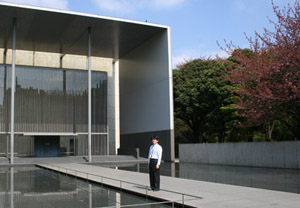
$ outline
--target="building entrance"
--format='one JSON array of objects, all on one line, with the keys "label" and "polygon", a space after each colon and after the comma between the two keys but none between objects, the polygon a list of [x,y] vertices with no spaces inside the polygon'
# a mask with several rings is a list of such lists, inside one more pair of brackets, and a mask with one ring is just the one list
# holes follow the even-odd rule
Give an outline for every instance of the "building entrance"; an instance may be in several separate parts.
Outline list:
[{"label": "building entrance", "polygon": [[34,139],[34,153],[35,157],[56,157],[60,156],[60,137],[58,136],[35,136]]}]

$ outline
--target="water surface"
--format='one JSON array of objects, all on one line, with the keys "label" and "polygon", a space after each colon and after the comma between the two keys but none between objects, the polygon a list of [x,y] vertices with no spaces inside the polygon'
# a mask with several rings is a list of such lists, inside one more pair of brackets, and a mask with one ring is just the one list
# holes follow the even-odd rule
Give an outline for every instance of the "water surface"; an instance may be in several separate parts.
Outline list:
[{"label": "water surface", "polygon": [[[244,167],[217,165],[209,165],[185,163],[161,163],[161,175],[197,180],[211,182],[234,185],[258,188],[280,191],[295,193],[300,193],[300,170],[267,168]],[[148,165],[144,163],[118,164],[111,163],[113,164],[101,164],[100,166],[138,172],[148,173]]]},{"label": "water surface", "polygon": [[[73,177],[51,171],[44,169],[33,167],[24,167],[6,168],[0,167],[0,208],[78,208],[115,207],[121,207],[125,205],[145,204],[155,202],[142,197],[131,194],[114,189],[101,186],[100,184],[93,183]],[[149,205],[145,206],[138,206],[143,208],[146,207],[171,207],[166,205]]]}]

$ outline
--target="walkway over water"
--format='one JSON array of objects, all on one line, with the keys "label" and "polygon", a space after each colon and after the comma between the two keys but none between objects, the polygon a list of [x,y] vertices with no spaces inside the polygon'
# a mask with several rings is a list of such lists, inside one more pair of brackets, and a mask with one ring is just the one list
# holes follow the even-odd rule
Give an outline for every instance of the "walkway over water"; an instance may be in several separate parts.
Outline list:
[{"label": "walkway over water", "polygon": [[181,203],[184,201],[184,204],[193,207],[207,207],[211,208],[236,207],[240,208],[247,207],[269,207],[292,208],[299,207],[300,201],[300,195],[291,193],[236,186],[198,181],[171,177],[161,176],[161,191],[157,192],[150,191],[148,186],[149,183],[148,174],[100,167],[83,164],[67,164],[57,163],[55,164],[38,164],[37,166],[53,170],[89,180],[136,193],[146,195],[150,197],[157,198],[167,201],[171,201]]}]

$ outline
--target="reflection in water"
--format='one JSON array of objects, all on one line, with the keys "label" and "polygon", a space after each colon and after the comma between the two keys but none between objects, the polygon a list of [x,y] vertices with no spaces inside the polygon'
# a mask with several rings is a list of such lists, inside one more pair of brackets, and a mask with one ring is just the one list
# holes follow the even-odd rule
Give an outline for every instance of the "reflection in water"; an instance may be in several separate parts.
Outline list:
[{"label": "reflection in water", "polygon": [[[154,201],[144,199],[145,198],[121,192],[93,183],[88,183],[87,181],[78,179],[47,170],[34,167],[13,167],[11,168],[0,168],[0,208],[77,208],[110,207],[121,207],[122,205],[143,204]],[[145,207],[170,207],[165,205],[159,205],[155,206],[142,206]]]},{"label": "reflection in water", "polygon": [[93,185],[89,184],[89,206],[90,208],[94,206],[91,205],[93,204],[92,201],[92,186]]},{"label": "reflection in water", "polygon": [[[191,179],[203,181],[235,185],[258,188],[280,191],[290,192],[295,193],[300,193],[300,170],[284,169],[264,168],[242,167],[233,166],[213,165],[208,165],[184,163],[162,163],[160,171],[161,175]],[[143,163],[139,164],[135,164],[133,163],[129,164],[122,163],[124,164],[101,164],[101,166],[114,168],[117,167],[122,170],[126,170],[139,172],[148,173],[148,169],[147,164]]]},{"label": "reflection in water", "polygon": [[10,207],[13,208],[14,208],[14,167],[12,167],[10,171]]}]

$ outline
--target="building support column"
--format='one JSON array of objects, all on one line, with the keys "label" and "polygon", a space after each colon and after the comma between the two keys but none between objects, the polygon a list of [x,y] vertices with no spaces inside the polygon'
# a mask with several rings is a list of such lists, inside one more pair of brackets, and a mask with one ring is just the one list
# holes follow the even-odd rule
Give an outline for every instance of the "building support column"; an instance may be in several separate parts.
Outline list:
[{"label": "building support column", "polygon": [[114,110],[114,132],[115,138],[114,136],[115,150],[115,154],[117,154],[118,150],[120,147],[120,111],[119,113],[120,106],[119,108],[120,104],[119,97],[120,99],[119,86],[119,59],[115,59],[113,63],[113,81],[114,85],[113,87],[114,93],[113,91],[114,99],[114,106],[113,104]]},{"label": "building support column", "polygon": [[[8,107],[7,92],[7,68],[6,64],[7,54],[7,46],[5,43],[5,46],[3,54],[4,73],[4,91],[5,101],[4,106],[5,104],[6,108]],[[9,158],[9,142],[10,144],[9,130],[8,117],[9,117],[7,109],[5,112],[5,116],[6,136],[6,157]]]},{"label": "building support column", "polygon": [[91,140],[92,142],[91,135],[92,137],[91,132],[92,119],[91,104],[92,104],[91,99],[91,27],[89,27],[88,30],[88,55],[87,59],[88,77],[88,161],[91,162],[92,162],[91,149]]},{"label": "building support column", "polygon": [[16,18],[14,18],[13,21],[13,37],[12,56],[12,61],[11,80],[11,126],[10,145],[10,153],[11,155],[10,160],[10,164],[13,165],[14,163],[14,121],[15,103],[15,62],[16,44]]},{"label": "building support column", "polygon": [[106,141],[107,142],[106,145],[106,155],[109,155],[110,153],[109,149],[110,147],[109,141],[110,143],[109,134],[110,136],[109,131],[109,125],[107,125]]}]

